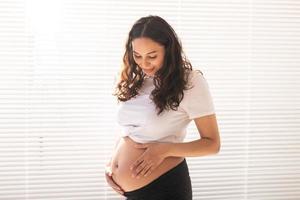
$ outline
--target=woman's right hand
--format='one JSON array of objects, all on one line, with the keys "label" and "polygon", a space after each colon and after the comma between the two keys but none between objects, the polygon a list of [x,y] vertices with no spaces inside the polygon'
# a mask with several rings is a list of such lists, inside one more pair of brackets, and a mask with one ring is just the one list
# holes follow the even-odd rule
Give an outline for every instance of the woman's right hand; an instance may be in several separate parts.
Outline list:
[{"label": "woman's right hand", "polygon": [[124,192],[122,188],[116,183],[115,182],[112,177],[112,172],[110,163],[106,165],[105,174],[106,180],[107,182],[112,188],[113,189],[118,193],[122,195],[124,194]]}]

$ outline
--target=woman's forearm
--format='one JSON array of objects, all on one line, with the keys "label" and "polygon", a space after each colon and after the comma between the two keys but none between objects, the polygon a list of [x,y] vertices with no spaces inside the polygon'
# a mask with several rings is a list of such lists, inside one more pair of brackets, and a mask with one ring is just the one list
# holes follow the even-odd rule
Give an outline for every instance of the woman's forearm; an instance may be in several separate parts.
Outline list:
[{"label": "woman's forearm", "polygon": [[208,138],[203,138],[189,142],[181,143],[168,143],[169,147],[167,153],[166,152],[167,157],[171,156],[176,157],[195,157],[208,155],[213,154],[215,154],[219,152],[220,147],[219,143],[215,141]]}]

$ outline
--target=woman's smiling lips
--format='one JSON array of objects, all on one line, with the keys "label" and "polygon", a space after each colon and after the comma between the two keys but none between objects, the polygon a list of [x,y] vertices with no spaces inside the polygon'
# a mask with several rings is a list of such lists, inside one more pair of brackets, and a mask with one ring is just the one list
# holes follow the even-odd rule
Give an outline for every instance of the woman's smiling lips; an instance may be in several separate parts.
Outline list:
[{"label": "woman's smiling lips", "polygon": [[149,69],[143,69],[144,72],[149,73],[153,71],[155,69],[153,68]]}]

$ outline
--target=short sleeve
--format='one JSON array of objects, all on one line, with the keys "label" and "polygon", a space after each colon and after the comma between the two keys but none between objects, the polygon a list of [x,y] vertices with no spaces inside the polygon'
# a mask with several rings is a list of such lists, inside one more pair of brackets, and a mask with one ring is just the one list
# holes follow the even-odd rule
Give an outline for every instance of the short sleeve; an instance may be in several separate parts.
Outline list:
[{"label": "short sleeve", "polygon": [[212,96],[210,92],[208,84],[206,80],[203,75],[200,71],[193,70],[189,76],[189,80],[188,89],[184,91],[184,96],[182,101],[180,105],[185,110],[187,114],[189,119],[193,119],[207,115],[214,114],[215,110],[213,101]]}]

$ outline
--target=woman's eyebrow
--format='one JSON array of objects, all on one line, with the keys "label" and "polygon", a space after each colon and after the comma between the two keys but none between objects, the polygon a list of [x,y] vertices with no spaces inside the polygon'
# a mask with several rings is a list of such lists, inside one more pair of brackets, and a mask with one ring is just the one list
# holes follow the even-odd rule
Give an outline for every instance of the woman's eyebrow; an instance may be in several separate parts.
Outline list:
[{"label": "woman's eyebrow", "polygon": [[[149,54],[157,52],[155,49],[154,51],[152,51],[146,54]],[[138,52],[134,51],[132,52],[139,54]]]}]

